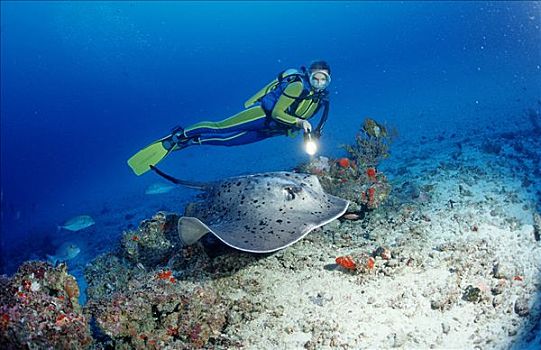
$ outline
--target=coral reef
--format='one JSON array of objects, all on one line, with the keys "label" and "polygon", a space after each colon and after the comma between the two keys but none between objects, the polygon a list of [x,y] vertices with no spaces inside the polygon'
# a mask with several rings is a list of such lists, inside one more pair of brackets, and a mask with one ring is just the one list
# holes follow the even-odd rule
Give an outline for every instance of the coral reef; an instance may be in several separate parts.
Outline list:
[{"label": "coral reef", "polygon": [[[123,233],[121,248],[116,252],[104,254],[96,258],[86,267],[85,276],[88,282],[87,292],[90,301],[87,305],[88,312],[95,318],[97,327],[106,335],[104,343],[119,349],[155,349],[167,347],[178,349],[190,349],[203,347],[220,335],[227,317],[229,303],[218,294],[219,289],[215,288],[209,280],[212,271],[216,271],[201,245],[181,246],[175,236],[177,215],[158,212],[152,219],[141,222],[138,230]],[[155,248],[158,257],[152,257]]]},{"label": "coral reef", "polygon": [[124,258],[116,256],[114,253],[107,253],[99,256],[86,266],[84,274],[88,285],[86,291],[88,299],[98,300],[104,298],[111,297],[113,293],[126,290],[129,280],[139,273],[143,273],[144,269],[138,268],[134,268],[134,265],[124,260]]},{"label": "coral reef", "polygon": [[[384,174],[371,167],[366,168],[360,167],[352,160],[348,158],[332,159],[322,157],[318,157],[296,168],[296,171],[310,173],[318,176],[320,183],[326,192],[339,197],[349,200],[351,204],[348,212],[353,213],[377,208],[386,200],[392,188]],[[324,166],[321,163],[326,162]]]},{"label": "coral reef", "polygon": [[125,348],[146,349],[170,347],[177,349],[186,349],[199,348],[206,345],[210,339],[219,336],[225,324],[227,311],[227,303],[222,301],[215,289],[208,285],[176,280],[171,270],[160,270],[141,274],[129,281],[124,291],[115,293],[109,298],[89,301],[88,307],[95,318],[99,327],[110,337],[115,348],[121,349]]},{"label": "coral reef", "polygon": [[80,349],[89,348],[93,341],[87,319],[78,303],[79,289],[75,278],[67,273],[67,267],[64,263],[54,267],[45,262],[35,261],[30,261],[22,264],[15,275],[10,278],[0,275],[0,343],[4,349],[42,349],[51,348],[60,349]]},{"label": "coral reef", "polygon": [[377,170],[375,166],[384,158],[388,157],[389,146],[396,133],[390,134],[385,127],[371,119],[366,119],[361,129],[358,133],[354,145],[347,145],[343,147],[349,153],[349,157],[335,159],[319,156],[296,168],[296,171],[310,173],[316,175],[325,191],[336,196],[346,199],[352,202],[347,213],[358,213],[377,208],[387,200],[392,187],[383,173]]},{"label": "coral reef", "polygon": [[[369,254],[364,251],[350,253],[350,255],[337,257],[335,260],[336,264],[342,269],[351,273],[360,275],[373,274],[377,271],[379,271],[386,275],[390,275],[392,273],[392,269],[398,265],[399,260],[401,264],[406,265],[410,264],[408,256],[407,258],[401,257],[401,259],[397,256],[391,256],[391,252],[387,247],[379,246]],[[395,259],[391,261],[392,257]]]},{"label": "coral reef", "polygon": [[135,264],[140,263],[148,268],[152,268],[162,264],[166,263],[178,247],[182,245],[177,233],[177,224],[179,216],[173,213],[159,212],[150,219],[142,221],[137,229],[125,232],[121,241],[121,247],[122,255]]},{"label": "coral reef", "polygon": [[355,144],[351,145],[344,145],[343,148],[350,154],[350,158],[360,166],[363,167],[376,167],[381,160],[389,157],[389,148],[393,141],[397,137],[397,133],[394,128],[390,133],[386,127],[369,118],[366,118],[361,128],[358,132],[355,138]]}]

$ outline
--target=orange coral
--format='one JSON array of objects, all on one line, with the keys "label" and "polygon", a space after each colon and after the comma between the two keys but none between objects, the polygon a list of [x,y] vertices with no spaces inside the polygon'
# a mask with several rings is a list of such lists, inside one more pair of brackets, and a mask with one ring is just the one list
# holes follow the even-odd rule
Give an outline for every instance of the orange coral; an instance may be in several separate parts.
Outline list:
[{"label": "orange coral", "polygon": [[351,163],[349,159],[347,158],[340,158],[338,161],[339,166],[343,168],[349,168],[351,165]]},{"label": "orange coral", "polygon": [[368,205],[373,206],[374,206],[375,202],[375,188],[372,187],[368,189]]},{"label": "orange coral", "polygon": [[377,173],[375,168],[369,167],[371,168],[367,168],[366,173],[366,174],[371,181],[375,181],[377,180],[376,175]]},{"label": "orange coral", "polygon": [[337,264],[346,269],[351,270],[355,269],[356,268],[356,264],[353,260],[351,256],[340,256],[342,257],[337,257],[335,260]]},{"label": "orange coral", "polygon": [[375,265],[375,259],[372,257],[370,257],[367,262],[367,268],[369,269],[373,269]]},{"label": "orange coral", "polygon": [[159,273],[158,272],[157,278],[160,279],[165,280],[170,279],[170,278],[172,275],[172,271],[170,270],[165,270],[167,271],[163,271]]},{"label": "orange coral", "polygon": [[58,326],[63,326],[70,322],[70,320],[67,315],[66,315],[62,313],[56,317],[56,322],[54,323]]},{"label": "orange coral", "polygon": [[165,280],[169,280],[171,283],[175,283],[176,281],[176,280],[172,275],[172,271],[170,270],[165,270],[167,271],[163,271],[157,274],[157,279]]},{"label": "orange coral", "polygon": [[173,327],[169,326],[167,330],[167,334],[174,337],[178,337],[179,335],[179,328],[177,327]]},{"label": "orange coral", "polygon": [[5,330],[8,326],[10,322],[10,317],[8,314],[4,313],[3,313],[0,318],[0,329]]}]

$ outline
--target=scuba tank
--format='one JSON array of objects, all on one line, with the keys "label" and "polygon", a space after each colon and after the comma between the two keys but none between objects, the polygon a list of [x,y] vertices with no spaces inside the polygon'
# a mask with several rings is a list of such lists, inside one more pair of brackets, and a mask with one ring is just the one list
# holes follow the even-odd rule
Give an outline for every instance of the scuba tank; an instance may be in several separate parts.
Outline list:
[{"label": "scuba tank", "polygon": [[244,103],[244,107],[248,108],[261,101],[265,97],[271,93],[277,96],[275,100],[278,98],[283,91],[283,88],[288,84],[283,84],[284,82],[289,83],[296,79],[301,79],[305,74],[305,70],[302,66],[301,70],[293,69],[288,69],[278,74],[277,78],[272,81],[265,86],[255,94],[251,97]]}]

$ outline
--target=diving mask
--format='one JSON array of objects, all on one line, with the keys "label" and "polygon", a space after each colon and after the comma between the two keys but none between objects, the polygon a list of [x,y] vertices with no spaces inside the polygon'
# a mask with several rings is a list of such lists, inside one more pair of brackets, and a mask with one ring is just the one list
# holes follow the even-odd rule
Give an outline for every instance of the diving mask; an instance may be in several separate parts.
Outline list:
[{"label": "diving mask", "polygon": [[331,81],[331,77],[330,76],[327,72],[322,70],[318,70],[311,73],[309,78],[311,86],[316,90],[319,91],[323,90],[327,88]]}]

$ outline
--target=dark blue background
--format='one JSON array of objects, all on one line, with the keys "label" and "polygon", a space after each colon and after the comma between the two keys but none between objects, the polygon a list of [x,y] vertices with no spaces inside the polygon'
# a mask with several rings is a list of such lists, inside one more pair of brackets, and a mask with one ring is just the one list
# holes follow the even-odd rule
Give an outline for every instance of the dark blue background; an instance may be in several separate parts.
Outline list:
[{"label": "dark blue background", "polygon": [[[472,127],[488,123],[509,123],[511,114],[531,106],[540,97],[540,4],[531,2],[394,2],[382,3],[352,2],[193,2],[1,2],[1,138],[2,256],[20,260],[29,256],[22,248],[34,248],[31,243],[54,240],[56,225],[77,214],[92,214],[98,222],[94,234],[99,235],[100,216],[115,207],[130,208],[141,216],[148,204],[144,196],[134,197],[158,179],[152,174],[135,177],[125,162],[134,153],[178,124],[185,125],[201,120],[219,120],[240,111],[245,100],[284,69],[299,66],[320,58],[329,61],[333,68],[332,111],[322,146],[322,154],[339,155],[341,143],[350,142],[366,115],[396,126],[404,139]],[[169,157],[161,167],[181,178],[205,180],[251,172],[288,169],[304,159],[300,139],[277,138],[252,145],[233,148],[192,148]]]}]

